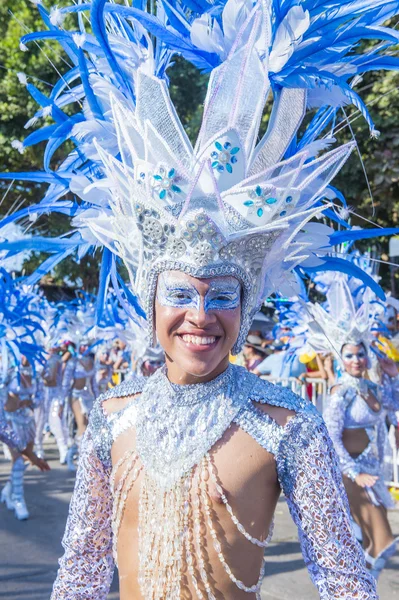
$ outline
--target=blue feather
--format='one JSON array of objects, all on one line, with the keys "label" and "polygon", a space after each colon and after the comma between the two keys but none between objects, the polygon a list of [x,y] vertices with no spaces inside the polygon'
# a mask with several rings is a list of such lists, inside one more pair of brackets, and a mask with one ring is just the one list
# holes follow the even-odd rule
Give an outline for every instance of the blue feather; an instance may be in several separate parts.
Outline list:
[{"label": "blue feather", "polygon": [[113,258],[113,254],[111,252],[107,247],[103,249],[101,264],[99,279],[99,287],[97,297],[96,308],[97,322],[100,323],[104,312],[104,308],[111,275],[111,270]]},{"label": "blue feather", "polygon": [[56,266],[75,251],[76,247],[70,247],[65,250],[56,254],[51,256],[47,259],[36,269],[34,273],[27,277],[26,281],[26,285],[30,286],[34,285],[39,282],[41,278],[51,271]]},{"label": "blue feather", "polygon": [[[60,31],[51,23],[48,12],[40,2],[37,6],[39,12],[44,22],[48,28],[53,31]],[[73,45],[69,43],[65,40],[61,39],[60,43],[63,48],[69,57],[76,66],[77,63],[77,58],[74,49]]]},{"label": "blue feather", "polygon": [[26,86],[27,91],[31,94],[32,98],[42,107],[51,106],[52,112],[51,114],[55,121],[61,123],[67,120],[67,116],[58,108],[54,102],[53,102],[41,92],[32,84],[28,83]]},{"label": "blue feather", "polygon": [[28,147],[36,144],[45,140],[49,139],[56,130],[57,130],[58,126],[57,124],[52,124],[54,125],[47,126],[33,132],[29,135],[25,139],[23,143],[24,147]]},{"label": "blue feather", "polygon": [[104,120],[104,116],[100,106],[95,95],[92,90],[89,79],[89,74],[87,66],[85,57],[82,48],[78,50],[79,65],[81,77],[87,100],[94,117],[99,120]]},{"label": "blue feather", "polygon": [[0,179],[8,180],[27,181],[52,184],[61,183],[65,183],[65,186],[74,174],[70,173],[62,173],[62,177],[54,172],[49,173],[45,172],[36,171],[34,172],[24,172],[4,173],[0,173]]},{"label": "blue feather", "polygon": [[321,271],[339,271],[364,282],[381,300],[385,300],[385,294],[382,288],[377,284],[373,278],[368,275],[365,271],[349,261],[341,258],[326,256],[328,257],[323,257],[323,263],[317,266],[301,268],[303,271],[309,274],[315,273]]},{"label": "blue feather", "polygon": [[337,245],[349,241],[355,241],[361,239],[366,239],[384,236],[399,235],[399,228],[376,228],[374,229],[361,229],[357,230],[353,229],[345,231],[340,231],[333,233],[330,237],[330,241],[332,245]]},{"label": "blue feather", "polygon": [[65,142],[72,130],[75,124],[83,121],[86,119],[82,113],[77,113],[71,117],[65,122],[57,128],[46,146],[44,154],[43,164],[44,168],[47,172],[52,172],[49,167],[50,161],[55,151]]},{"label": "blue feather", "polygon": [[129,84],[120,68],[120,67],[114,56],[111,48],[109,44],[105,25],[104,14],[104,10],[107,4],[107,0],[93,0],[91,7],[91,23],[93,32],[101,46],[105,54],[105,56],[111,68],[117,79],[122,90],[125,90],[132,95],[132,91]]}]

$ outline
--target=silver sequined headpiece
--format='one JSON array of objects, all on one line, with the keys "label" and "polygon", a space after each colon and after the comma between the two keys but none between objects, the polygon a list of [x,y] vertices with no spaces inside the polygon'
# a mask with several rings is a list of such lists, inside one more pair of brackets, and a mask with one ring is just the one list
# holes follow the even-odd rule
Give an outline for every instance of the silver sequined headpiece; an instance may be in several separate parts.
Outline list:
[{"label": "silver sequined headpiece", "polygon": [[341,277],[332,283],[327,293],[328,310],[317,304],[307,303],[308,321],[306,339],[307,344],[316,352],[332,352],[336,358],[340,359],[343,346],[347,344],[363,345],[367,352],[373,339],[371,331],[375,318],[374,310],[368,300],[368,291],[364,292],[363,300],[356,308],[351,291],[346,281]]},{"label": "silver sequined headpiece", "polygon": [[150,338],[153,334],[154,300],[158,274],[163,271],[179,270],[199,278],[233,275],[240,280],[243,290],[241,330],[232,352],[237,353],[244,342],[253,317],[264,298],[292,278],[291,270],[299,265],[320,263],[319,255],[328,252],[330,229],[321,223],[309,223],[311,219],[326,208],[319,203],[323,192],[349,155],[353,144],[347,144],[315,158],[320,147],[308,146],[287,160],[280,162],[303,119],[306,107],[306,90],[284,88],[276,95],[268,129],[257,145],[259,129],[270,86],[268,75],[269,19],[259,4],[247,43],[237,51],[233,49],[228,59],[211,73],[200,133],[194,149],[191,144],[173,106],[165,82],[142,68],[136,72],[136,106],[131,106],[114,95],[111,104],[118,145],[118,157],[105,150],[99,138],[95,144],[107,177],[93,185],[109,191],[110,215],[106,222],[87,219],[86,223],[102,242],[121,257],[128,268],[133,289],[146,311]]}]

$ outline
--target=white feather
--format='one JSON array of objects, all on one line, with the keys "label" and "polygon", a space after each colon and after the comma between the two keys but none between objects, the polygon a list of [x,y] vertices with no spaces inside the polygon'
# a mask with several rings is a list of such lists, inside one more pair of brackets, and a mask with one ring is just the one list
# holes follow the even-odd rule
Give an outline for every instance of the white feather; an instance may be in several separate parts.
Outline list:
[{"label": "white feather", "polygon": [[289,11],[284,19],[278,27],[275,37],[272,50],[270,54],[269,67],[270,71],[276,73],[281,71],[301,41],[303,35],[309,27],[310,23],[309,11],[304,11],[301,6],[294,6]]},{"label": "white feather", "polygon": [[192,43],[199,48],[205,51],[218,54],[222,59],[226,58],[226,53],[225,49],[223,33],[217,21],[206,15],[202,15],[202,16],[194,20],[191,29],[191,34],[190,34]]},{"label": "white feather", "polygon": [[27,85],[27,78],[26,74],[22,72],[18,72],[17,75],[17,76],[19,83],[25,86]]},{"label": "white feather", "polygon": [[13,140],[11,143],[11,147],[16,150],[21,154],[24,154],[25,150],[25,149],[22,142],[19,140]]}]

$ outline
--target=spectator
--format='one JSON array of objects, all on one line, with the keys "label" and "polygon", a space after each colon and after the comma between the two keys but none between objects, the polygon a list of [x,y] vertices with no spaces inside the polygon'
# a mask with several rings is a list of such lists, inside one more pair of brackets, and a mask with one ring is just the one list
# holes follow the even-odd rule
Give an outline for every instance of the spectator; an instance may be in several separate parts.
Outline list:
[{"label": "spectator", "polygon": [[263,362],[266,352],[262,344],[262,338],[258,335],[254,335],[248,335],[248,337],[243,349],[244,359],[245,357],[244,365],[250,372],[254,372],[258,365]]}]

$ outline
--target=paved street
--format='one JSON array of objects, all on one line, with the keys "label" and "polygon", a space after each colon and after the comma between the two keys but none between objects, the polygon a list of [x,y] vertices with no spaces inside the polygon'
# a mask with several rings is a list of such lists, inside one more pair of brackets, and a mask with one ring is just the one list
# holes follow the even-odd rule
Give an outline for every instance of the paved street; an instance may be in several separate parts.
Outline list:
[{"label": "paved street", "polygon": [[[74,479],[65,468],[60,466],[56,459],[57,454],[53,444],[47,444],[46,451],[50,459],[52,470],[50,474],[40,474],[37,470],[30,468],[26,475],[26,498],[31,517],[27,522],[19,522],[0,505],[0,600],[48,600],[57,567],[57,559],[61,552],[60,542],[64,528],[69,501],[73,487]],[[317,600],[318,596],[310,582],[302,560],[295,530],[289,517],[286,505],[282,500],[277,509],[274,540],[266,552],[266,576],[263,588],[263,600]],[[379,586],[381,600],[399,599],[399,556],[397,556],[383,573]],[[0,487],[6,482],[9,463],[0,458]],[[399,535],[399,513],[390,513],[395,535]],[[115,581],[108,600],[118,600],[117,585]]]}]

